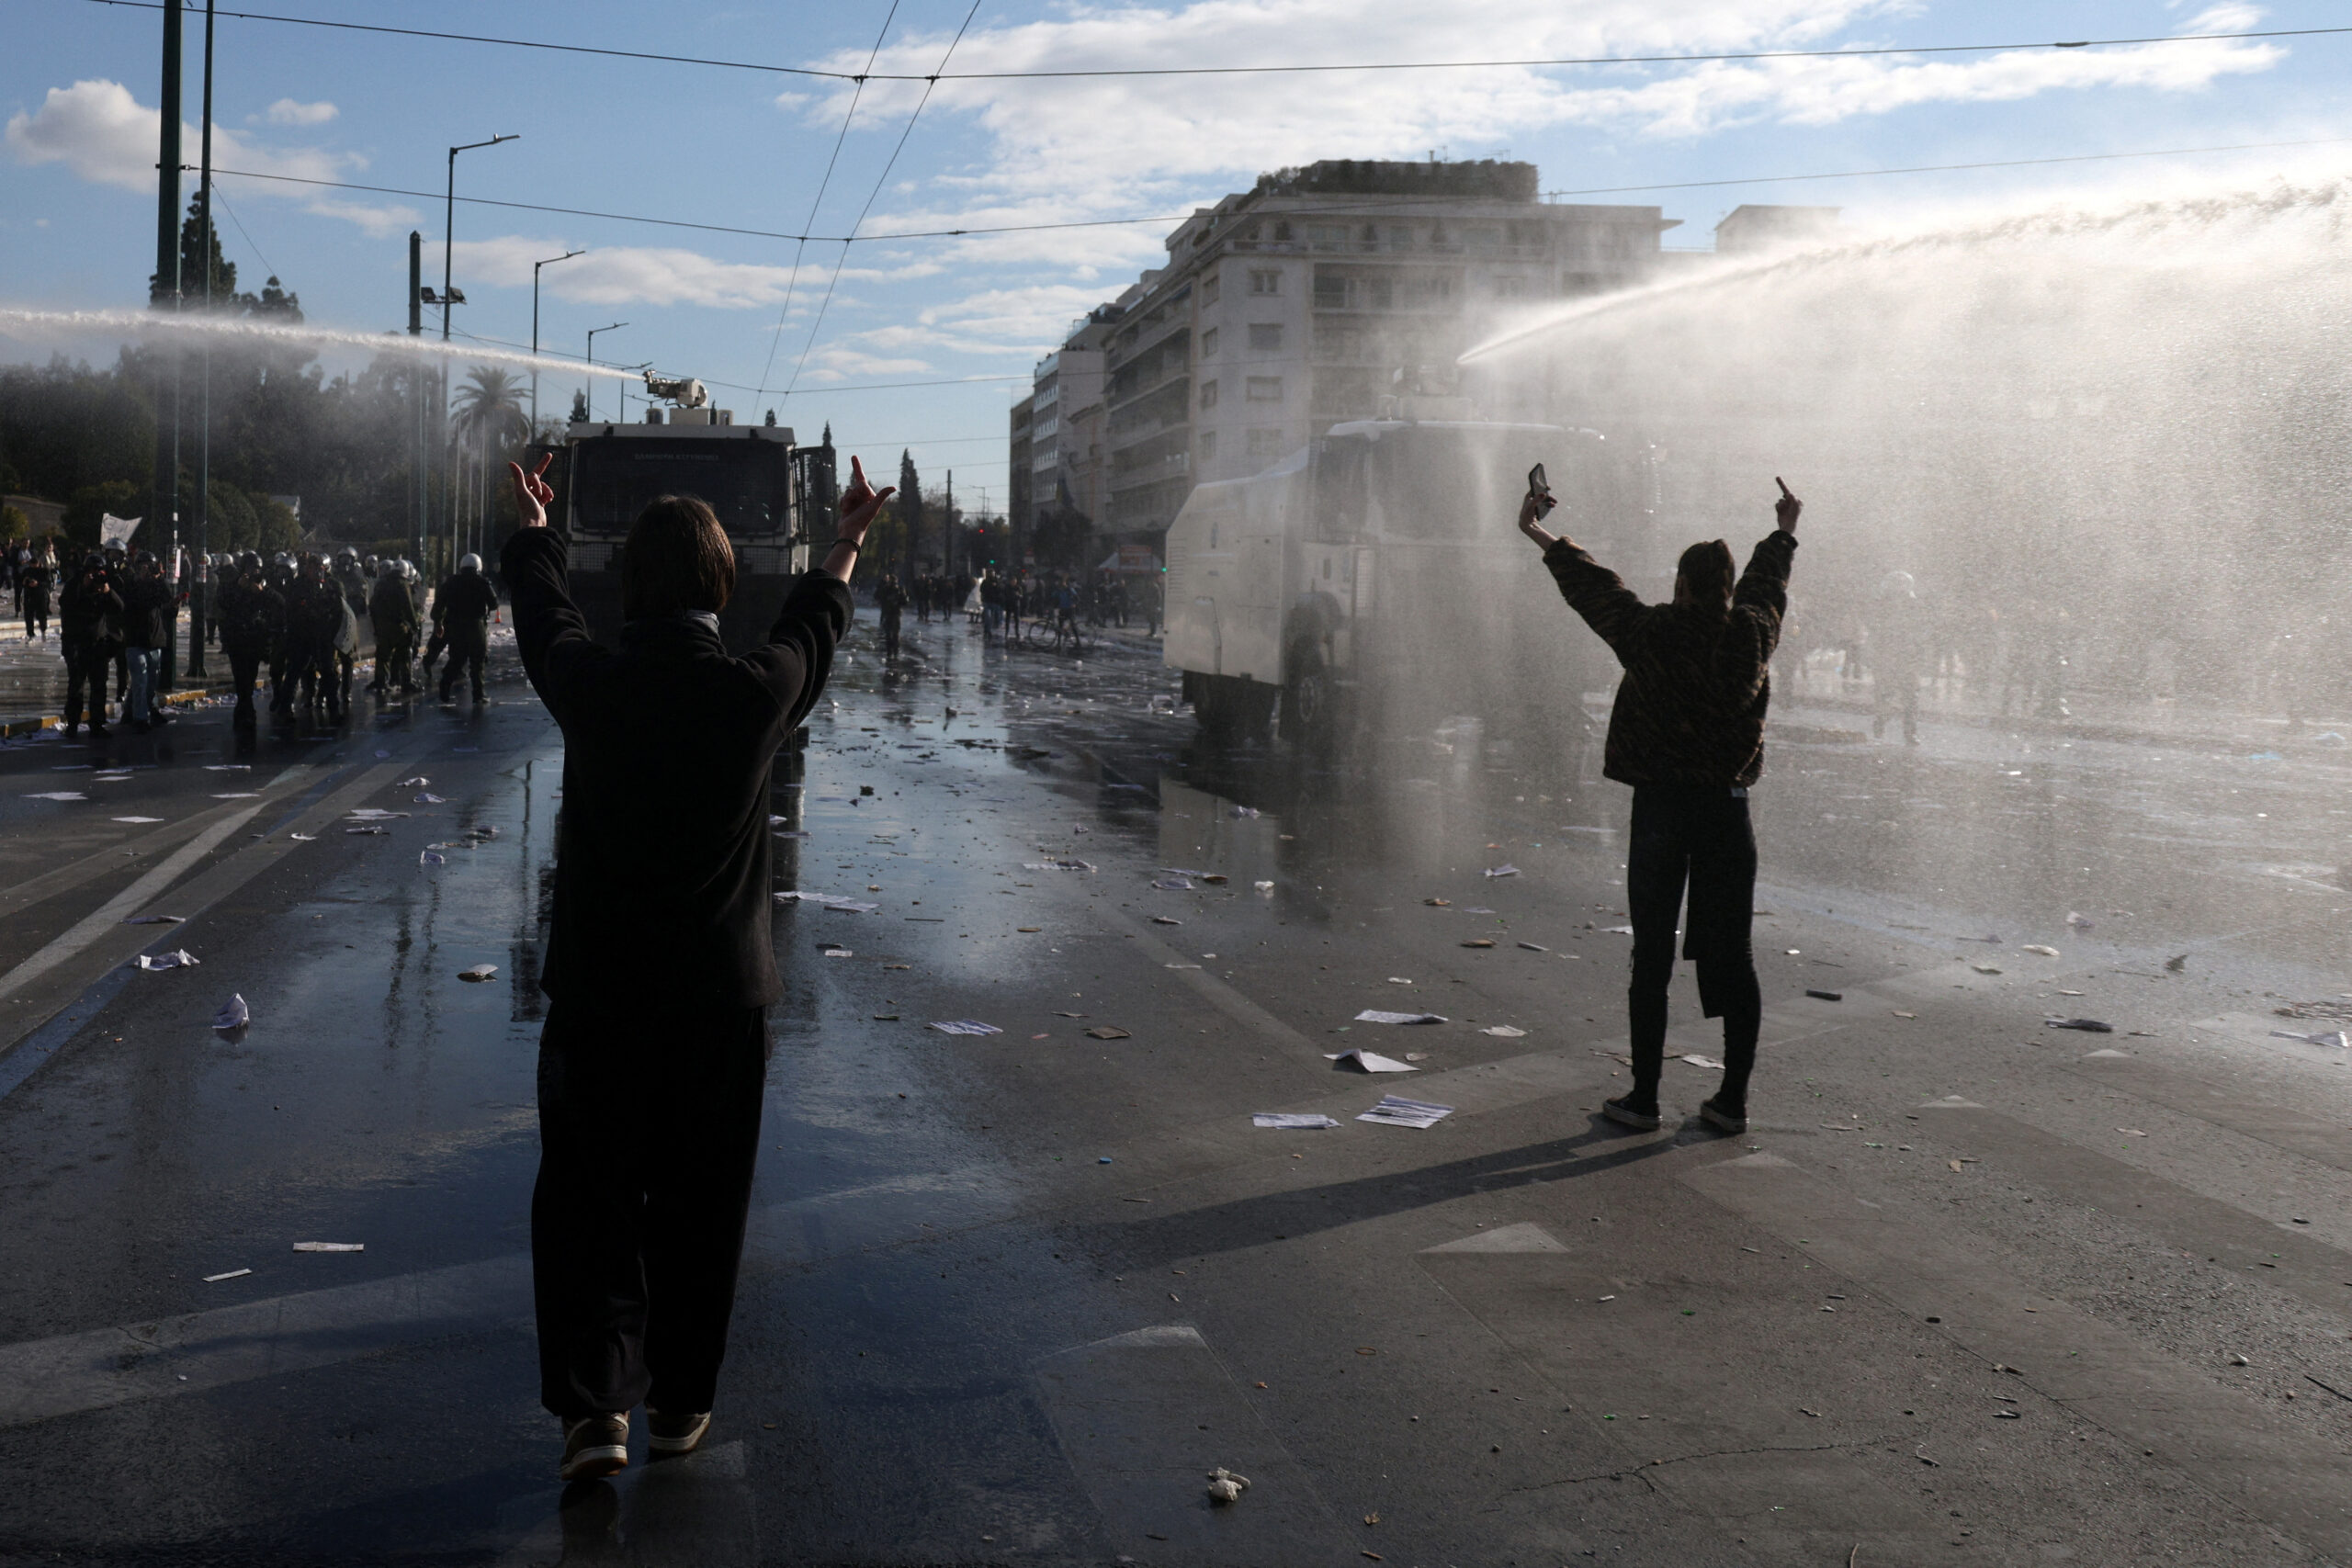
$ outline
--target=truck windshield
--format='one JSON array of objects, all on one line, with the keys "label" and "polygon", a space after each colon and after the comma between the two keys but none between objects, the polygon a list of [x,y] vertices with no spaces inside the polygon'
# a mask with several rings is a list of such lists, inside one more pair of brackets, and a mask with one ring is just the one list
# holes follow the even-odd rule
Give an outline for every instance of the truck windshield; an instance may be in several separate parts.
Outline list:
[{"label": "truck windshield", "polygon": [[649,502],[664,494],[695,496],[710,505],[730,536],[761,535],[779,530],[788,523],[789,460],[784,444],[763,440],[704,440],[673,442],[636,438],[589,439],[576,443],[571,464],[572,506],[575,525],[589,531],[625,532]]},{"label": "truck windshield", "polygon": [[1563,465],[1560,433],[1540,430],[1473,430],[1438,426],[1410,430],[1385,437],[1373,447],[1373,489],[1392,536],[1409,538],[1498,539],[1509,536],[1530,466],[1549,459],[1557,491]]}]

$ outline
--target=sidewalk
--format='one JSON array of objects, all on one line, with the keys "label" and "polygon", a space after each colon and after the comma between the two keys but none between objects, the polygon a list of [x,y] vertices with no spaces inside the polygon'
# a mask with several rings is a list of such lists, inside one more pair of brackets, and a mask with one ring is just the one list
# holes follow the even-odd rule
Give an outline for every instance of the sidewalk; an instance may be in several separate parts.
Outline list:
[{"label": "sidewalk", "polygon": [[[28,643],[21,619],[0,619],[0,736],[17,736],[59,723],[66,690],[66,671],[53,616],[46,637]],[[178,672],[175,690],[160,700],[172,706],[185,705],[228,687],[227,657],[216,648],[206,649],[209,676],[199,679],[188,675],[187,626],[184,618],[179,625]],[[111,685],[107,694],[110,706],[114,701]]]},{"label": "sidewalk", "polygon": [[[2077,691],[2065,697],[2066,717],[1999,712],[1996,702],[1973,702],[1964,685],[1957,694],[1942,693],[1923,685],[1917,712],[1920,725],[1954,725],[1986,730],[2127,743],[2147,741],[2187,746],[2322,747],[2352,749],[2352,717],[2304,717],[2293,728],[2282,714],[2251,712],[2181,700],[2129,699],[2094,691]],[[1835,676],[1810,673],[1789,689],[1775,685],[1775,717],[1795,718],[1801,712],[1844,720],[1868,739],[1873,711],[1873,695],[1868,681],[1849,684]],[[1886,716],[1889,736],[1900,740],[1900,712],[1890,707]]]}]

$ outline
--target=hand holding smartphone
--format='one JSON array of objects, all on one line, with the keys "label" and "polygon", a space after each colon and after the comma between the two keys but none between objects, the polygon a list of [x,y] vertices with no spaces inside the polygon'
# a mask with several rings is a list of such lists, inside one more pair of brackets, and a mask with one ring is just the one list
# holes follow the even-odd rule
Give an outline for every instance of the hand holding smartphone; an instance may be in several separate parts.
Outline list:
[{"label": "hand holding smartphone", "polygon": [[1536,516],[1540,518],[1548,514],[1558,503],[1552,494],[1544,465],[1539,462],[1530,469],[1528,477],[1528,500],[1534,503]]}]

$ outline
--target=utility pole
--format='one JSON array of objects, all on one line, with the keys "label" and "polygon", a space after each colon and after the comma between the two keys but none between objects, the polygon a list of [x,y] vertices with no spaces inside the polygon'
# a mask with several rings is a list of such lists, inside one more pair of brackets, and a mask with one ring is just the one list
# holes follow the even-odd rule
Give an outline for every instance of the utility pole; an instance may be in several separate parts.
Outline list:
[{"label": "utility pole", "polygon": [[[209,333],[203,349],[196,516],[191,569],[186,584],[190,604],[187,673],[196,679],[208,675],[204,654],[208,627],[205,596],[210,575],[209,554],[209,477],[211,344]],[[211,211],[214,32],[216,0],[206,0],[203,73],[199,202],[203,244],[202,306],[209,319],[213,307],[214,275]],[[176,651],[176,638],[167,640],[162,685],[170,691],[176,674],[172,666]]]},{"label": "utility pole", "polygon": [[[157,263],[151,306],[177,312],[180,291],[179,214],[181,156],[183,0],[164,0],[160,115]],[[178,420],[177,342],[172,338],[159,353],[155,405],[156,436],[152,502],[146,523],[162,525],[160,535],[175,544]]]},{"label": "utility pole", "polygon": [[[424,569],[428,498],[424,415],[424,359],[421,354],[413,355],[409,379],[413,415],[413,459],[412,468],[412,527],[415,562],[421,571]],[[407,310],[407,333],[413,339],[421,337],[423,299],[421,234],[413,230],[409,237],[409,279]]]},{"label": "utility pole", "polygon": [[587,400],[588,412],[593,418],[593,388],[594,338],[601,333],[617,330],[629,324],[626,322],[616,322],[602,328],[589,330],[586,335],[586,349],[585,363],[589,370],[582,394]]}]

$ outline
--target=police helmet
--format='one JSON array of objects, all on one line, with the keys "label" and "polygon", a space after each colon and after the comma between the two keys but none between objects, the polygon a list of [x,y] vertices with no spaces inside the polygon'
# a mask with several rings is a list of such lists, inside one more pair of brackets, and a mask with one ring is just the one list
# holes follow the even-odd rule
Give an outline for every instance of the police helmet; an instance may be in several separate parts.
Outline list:
[{"label": "police helmet", "polygon": [[477,554],[469,552],[461,558],[458,563],[458,570],[461,573],[469,572],[479,572],[482,566],[481,558]]}]

